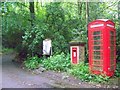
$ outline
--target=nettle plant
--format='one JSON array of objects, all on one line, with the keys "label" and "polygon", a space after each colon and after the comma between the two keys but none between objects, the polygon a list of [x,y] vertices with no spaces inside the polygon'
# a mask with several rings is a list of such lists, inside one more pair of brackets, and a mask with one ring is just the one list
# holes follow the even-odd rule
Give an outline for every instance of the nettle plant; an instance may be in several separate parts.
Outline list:
[{"label": "nettle plant", "polygon": [[32,70],[33,69],[39,68],[39,66],[41,62],[41,60],[36,56],[32,57],[28,57],[24,62],[25,67]]},{"label": "nettle plant", "polygon": [[63,53],[59,54],[58,54],[50,57],[44,60],[43,59],[43,64],[45,68],[49,70],[62,71],[67,71],[71,66],[70,59],[70,55],[68,54],[66,55]]},{"label": "nettle plant", "polygon": [[99,83],[103,82],[103,83],[108,81],[109,79],[109,77],[102,75],[96,75],[89,73],[89,70],[88,63],[85,63],[81,62],[80,64],[72,66],[72,68],[68,70],[68,74],[69,73],[75,76],[81,80],[83,81],[90,82],[99,82]]}]

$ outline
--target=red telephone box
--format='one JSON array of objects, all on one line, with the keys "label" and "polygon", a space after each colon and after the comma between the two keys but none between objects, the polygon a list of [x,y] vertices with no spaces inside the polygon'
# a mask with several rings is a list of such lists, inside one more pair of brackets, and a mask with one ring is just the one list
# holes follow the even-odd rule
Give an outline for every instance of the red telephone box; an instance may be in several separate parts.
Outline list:
[{"label": "red telephone box", "polygon": [[99,19],[89,23],[88,26],[88,39],[89,55],[89,69],[91,73],[96,74],[104,74],[108,76],[113,76],[114,74],[114,72],[116,68],[116,34],[115,25],[111,20],[105,19]]}]

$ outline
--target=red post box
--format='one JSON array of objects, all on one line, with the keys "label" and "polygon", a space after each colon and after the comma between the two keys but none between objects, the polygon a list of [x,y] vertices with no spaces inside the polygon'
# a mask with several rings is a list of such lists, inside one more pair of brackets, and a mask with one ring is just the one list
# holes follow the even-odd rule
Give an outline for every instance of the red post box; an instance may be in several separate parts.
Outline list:
[{"label": "red post box", "polygon": [[70,45],[71,59],[71,63],[74,64],[79,64],[80,61],[84,61],[85,59],[84,60],[85,47],[85,43],[83,42],[72,41],[71,43],[70,41]]},{"label": "red post box", "polygon": [[113,76],[114,74],[114,72],[116,68],[116,34],[115,25],[111,20],[105,19],[99,19],[89,23],[88,26],[88,39],[89,55],[89,69],[91,73],[96,74],[104,74],[108,76]]},{"label": "red post box", "polygon": [[79,62],[79,58],[78,60],[79,56],[78,55],[79,51],[78,53],[79,49],[78,47],[72,47],[72,52],[71,50],[72,54],[72,58],[71,56],[72,61],[70,61],[74,64],[78,64]]}]

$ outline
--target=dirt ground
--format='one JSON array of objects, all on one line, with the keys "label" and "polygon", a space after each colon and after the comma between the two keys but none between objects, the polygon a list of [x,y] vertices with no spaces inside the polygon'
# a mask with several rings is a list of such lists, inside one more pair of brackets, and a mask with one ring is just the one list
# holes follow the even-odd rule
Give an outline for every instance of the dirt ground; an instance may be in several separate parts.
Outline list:
[{"label": "dirt ground", "polygon": [[93,83],[83,82],[80,80],[64,72],[60,72],[50,71],[43,70],[43,68],[40,68],[36,70],[29,71],[24,68],[19,64],[15,62],[12,62],[13,58],[14,60],[15,54],[16,53],[8,53],[10,54],[6,54],[0,55],[1,58],[2,56],[2,88],[112,88],[110,87],[114,88],[118,88],[118,86],[116,85],[102,85]]}]

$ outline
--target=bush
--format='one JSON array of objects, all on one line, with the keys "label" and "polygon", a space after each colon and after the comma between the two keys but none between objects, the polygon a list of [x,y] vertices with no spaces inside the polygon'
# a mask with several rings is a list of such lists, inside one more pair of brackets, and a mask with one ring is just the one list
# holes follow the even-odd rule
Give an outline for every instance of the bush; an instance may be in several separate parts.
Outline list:
[{"label": "bush", "polygon": [[22,45],[22,35],[24,34],[23,30],[21,30],[17,28],[11,28],[7,31],[2,33],[2,38],[3,36],[2,40],[2,44],[4,47],[13,48],[17,48],[17,47]]},{"label": "bush", "polygon": [[[110,78],[104,75],[97,75],[89,73],[89,68],[88,63],[83,63],[81,62],[80,64],[76,65],[71,65],[70,58],[70,54],[67,54],[67,55],[63,53],[59,54],[56,54],[52,56],[51,56],[48,58],[39,58],[36,56],[27,58],[26,62],[25,60],[24,62],[25,66],[29,69],[34,69],[39,68],[39,67],[42,63],[42,66],[48,70],[60,71],[64,71],[69,73],[69,74],[73,75],[83,81],[90,82],[95,82],[104,83],[108,82],[108,81]],[[117,68],[115,72],[115,77],[120,77],[120,72],[119,74],[120,66],[119,64],[117,64]]]},{"label": "bush", "polygon": [[101,82],[99,83],[103,82],[108,81],[109,76],[108,78],[107,76],[103,77],[102,75],[98,75],[90,74],[89,71],[88,64],[81,63],[78,65],[76,65],[72,67],[72,68],[68,70],[69,73],[75,76],[81,80],[84,81],[85,81],[89,82],[87,81],[92,82]]},{"label": "bush", "polygon": [[24,62],[25,67],[29,69],[34,69],[38,68],[40,63],[42,62],[41,59],[40,59],[36,56],[32,57],[28,57]]},{"label": "bush", "polygon": [[14,52],[13,51],[13,49],[11,48],[6,48],[2,47],[2,53]]},{"label": "bush", "polygon": [[115,72],[115,76],[120,78],[120,62],[118,62],[117,65]]},{"label": "bush", "polygon": [[50,58],[46,58],[42,57],[44,58],[39,58],[36,56],[32,57],[28,57],[24,62],[25,67],[27,67],[29,69],[35,69],[39,67],[41,63],[42,64],[43,64],[44,67],[49,70],[53,70],[57,71],[55,70],[62,71],[67,71],[67,69],[71,67],[70,60],[70,55],[69,54],[65,55],[64,53],[60,53],[62,54],[57,55],[59,54],[52,56],[48,57]]},{"label": "bush", "polygon": [[70,60],[70,55],[69,54],[65,55],[64,53],[60,53],[62,54],[52,56],[47,59],[46,58],[43,62],[44,67],[47,69],[52,70],[54,70],[57,71],[55,70],[60,71],[67,71],[67,69],[71,67]]}]

